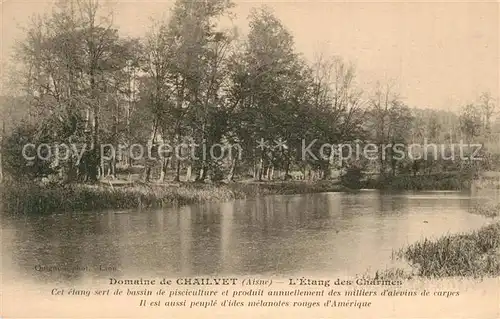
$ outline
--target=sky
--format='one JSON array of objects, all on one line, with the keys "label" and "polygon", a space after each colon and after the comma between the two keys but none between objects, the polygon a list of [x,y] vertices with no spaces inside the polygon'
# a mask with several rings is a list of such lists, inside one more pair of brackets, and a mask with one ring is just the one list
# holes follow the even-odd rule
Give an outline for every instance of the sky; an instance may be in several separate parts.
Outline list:
[{"label": "sky", "polygon": [[[235,0],[236,6],[233,10],[236,17],[233,23],[241,30],[243,36],[248,30],[248,16],[252,8],[264,5],[270,7],[294,37],[297,50],[310,60],[318,52],[340,56],[356,65],[359,85],[368,91],[374,87],[377,81],[394,83],[396,89],[408,105],[427,108],[456,110],[465,104],[476,101],[481,92],[488,91],[498,98],[499,86],[499,4],[495,2],[463,2],[371,1],[355,2],[309,1],[249,1]],[[151,19],[167,16],[173,1],[125,0],[114,0],[114,21],[122,34],[130,36],[143,36],[151,24]],[[1,37],[2,66],[12,54],[12,45],[23,36],[18,26],[25,24],[33,14],[42,12],[50,7],[53,2],[44,0],[0,0],[2,4]]]}]

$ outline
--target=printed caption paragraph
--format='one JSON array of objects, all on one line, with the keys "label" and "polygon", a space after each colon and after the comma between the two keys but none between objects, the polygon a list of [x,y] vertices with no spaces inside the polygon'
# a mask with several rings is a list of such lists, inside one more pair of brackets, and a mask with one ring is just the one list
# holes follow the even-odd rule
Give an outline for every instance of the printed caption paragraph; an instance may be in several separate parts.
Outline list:
[{"label": "printed caption paragraph", "polygon": [[448,299],[460,296],[459,291],[424,288],[405,288],[403,280],[359,279],[342,278],[328,279],[320,279],[300,277],[296,278],[265,279],[249,278],[233,278],[229,277],[217,278],[206,278],[168,278],[146,279],[142,278],[128,279],[109,278],[107,282],[108,288],[93,289],[72,287],[57,287],[50,290],[51,295],[63,298],[114,298],[129,297],[140,308],[159,308],[164,307],[193,309],[274,307],[275,308],[352,308],[356,309],[370,308],[382,298],[402,299],[415,298],[434,298]]}]

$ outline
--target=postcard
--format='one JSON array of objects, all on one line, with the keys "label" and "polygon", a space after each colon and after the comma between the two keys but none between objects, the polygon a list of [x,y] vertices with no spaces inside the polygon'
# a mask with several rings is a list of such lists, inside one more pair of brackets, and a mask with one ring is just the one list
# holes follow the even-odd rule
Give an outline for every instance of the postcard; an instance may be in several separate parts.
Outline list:
[{"label": "postcard", "polygon": [[370,1],[116,0],[3,0],[1,29],[0,144],[0,318],[500,318],[500,195],[499,4],[492,1]]}]

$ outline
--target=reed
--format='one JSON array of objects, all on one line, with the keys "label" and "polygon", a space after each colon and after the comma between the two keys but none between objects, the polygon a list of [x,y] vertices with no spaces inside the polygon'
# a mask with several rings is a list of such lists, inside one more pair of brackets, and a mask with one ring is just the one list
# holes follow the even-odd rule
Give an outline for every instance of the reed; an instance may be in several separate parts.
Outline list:
[{"label": "reed", "polygon": [[303,182],[283,182],[267,183],[241,183],[219,184],[189,183],[167,184],[156,184],[136,183],[130,186],[112,187],[114,186],[78,184],[56,185],[51,186],[35,184],[19,183],[2,186],[1,190],[3,210],[8,212],[30,214],[46,214],[70,211],[97,211],[109,209],[123,209],[150,208],[185,205],[209,201],[224,201],[268,195],[283,194],[295,194],[338,191],[344,189],[335,184],[329,183],[310,184]]},{"label": "reed", "polygon": [[423,277],[435,278],[444,277],[469,277],[500,276],[500,222],[496,222],[471,233],[467,234],[446,235],[436,240],[425,239],[409,246],[397,252],[398,257],[408,261],[413,268],[417,269],[416,275]]},{"label": "reed", "polygon": [[500,216],[500,203],[488,203],[484,204],[478,204],[470,208],[469,209],[469,213],[480,215],[490,218],[495,218]]}]

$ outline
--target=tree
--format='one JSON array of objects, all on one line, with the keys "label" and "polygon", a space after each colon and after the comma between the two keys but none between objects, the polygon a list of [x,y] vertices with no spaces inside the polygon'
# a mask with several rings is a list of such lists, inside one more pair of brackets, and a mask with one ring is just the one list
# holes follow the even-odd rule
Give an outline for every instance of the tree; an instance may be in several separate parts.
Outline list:
[{"label": "tree", "polygon": [[[307,88],[302,77],[306,72],[303,62],[295,52],[293,38],[289,32],[273,14],[270,10],[265,7],[257,10],[253,10],[250,16],[250,30],[244,51],[239,62],[235,67],[233,78],[235,85],[233,91],[238,97],[232,100],[238,100],[237,116],[240,121],[238,132],[239,139],[244,146],[246,152],[254,162],[254,178],[261,180],[266,176],[271,177],[271,172],[276,164],[283,164],[279,168],[284,170],[287,178],[292,160],[291,143],[296,143],[301,131],[296,130],[298,121],[302,120],[300,110],[304,105]],[[276,141],[287,142],[276,149],[271,145],[264,145],[259,149],[254,149],[258,140],[267,141],[272,144]]]},{"label": "tree", "polygon": [[372,140],[377,144],[379,168],[381,177],[385,177],[388,162],[391,164],[392,174],[396,174],[397,162],[394,156],[396,144],[402,145],[406,144],[410,136],[413,119],[410,109],[401,101],[398,95],[394,93],[393,88],[389,83],[384,86],[378,84],[374,94],[370,99],[370,108],[368,114],[368,121],[367,125],[373,132]]},{"label": "tree", "polygon": [[[313,76],[314,74],[312,89],[313,94],[312,99],[313,110],[318,116],[314,118],[315,122],[322,124],[318,128],[315,133],[322,143],[334,143],[338,145],[351,143],[357,138],[362,138],[364,133],[362,127],[362,119],[364,115],[362,108],[362,92],[355,86],[355,69],[353,65],[346,62],[340,57],[325,58],[324,54],[318,54],[312,68]],[[323,179],[330,178],[331,166],[333,162],[334,155],[340,156],[346,154],[333,154],[333,150],[327,150],[326,158],[320,159],[319,165],[323,172]]]},{"label": "tree", "polygon": [[[159,21],[147,38],[147,59],[146,70],[148,83],[144,87],[150,100],[156,123],[153,127],[159,127],[164,136],[178,145],[189,137],[199,143],[216,143],[223,137],[218,124],[219,119],[224,118],[223,101],[220,96],[227,77],[226,65],[228,52],[233,37],[229,31],[218,28],[216,20],[227,13],[232,6],[231,2],[223,0],[210,1],[201,3],[188,0],[177,0],[172,11],[172,15],[168,22]],[[211,163],[202,157],[196,161],[197,179],[202,180],[207,178]],[[181,160],[177,156],[175,180],[180,180]],[[166,162],[163,162],[163,172],[166,168]]]},{"label": "tree", "polygon": [[[153,118],[151,138],[151,144],[154,145],[157,141],[158,133],[162,133],[162,137],[169,137],[177,131],[180,124],[181,117],[179,113],[175,111],[174,102],[171,96],[173,92],[172,86],[169,82],[169,68],[171,68],[171,61],[174,57],[173,54],[174,44],[173,39],[168,33],[167,24],[160,22],[152,27],[146,38],[145,55],[146,62],[143,68],[146,74],[142,81],[141,92],[143,98],[147,103]],[[162,163],[162,175],[159,179],[164,180],[168,163],[166,157]],[[148,165],[145,174],[145,180],[149,182],[151,169]]]},{"label": "tree", "polygon": [[480,112],[476,106],[472,104],[469,104],[464,107],[460,116],[460,129],[462,133],[466,137],[467,144],[471,144],[474,138],[480,135],[483,124]]},{"label": "tree", "polygon": [[[53,131],[55,136],[62,142],[78,142],[91,145],[84,158],[80,171],[86,180],[94,182],[98,179],[100,156],[100,135],[103,128],[100,124],[102,111],[114,104],[117,88],[116,73],[122,71],[133,54],[134,42],[119,37],[118,32],[113,26],[109,15],[101,15],[101,7],[99,1],[94,0],[76,1],[59,1],[50,16],[35,18],[27,33],[27,38],[18,49],[20,61],[26,71],[25,87],[40,120],[40,126]],[[75,170],[74,163],[70,160],[68,164],[70,173]]]},{"label": "tree", "polygon": [[496,110],[496,106],[495,101],[489,92],[483,92],[480,97],[480,107],[482,114],[482,120],[484,124],[483,130],[487,138],[490,138],[490,136],[492,132],[492,120]]}]

